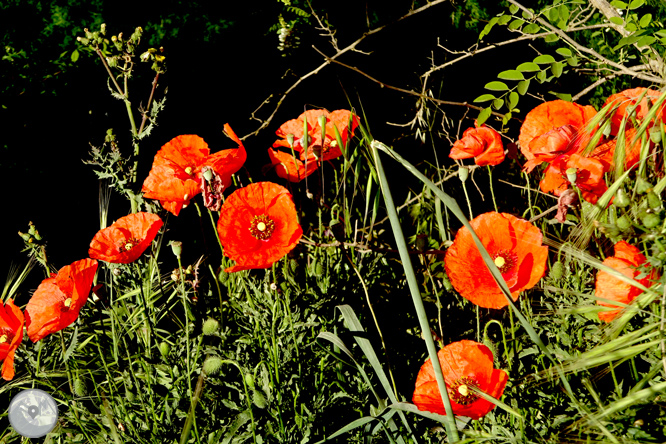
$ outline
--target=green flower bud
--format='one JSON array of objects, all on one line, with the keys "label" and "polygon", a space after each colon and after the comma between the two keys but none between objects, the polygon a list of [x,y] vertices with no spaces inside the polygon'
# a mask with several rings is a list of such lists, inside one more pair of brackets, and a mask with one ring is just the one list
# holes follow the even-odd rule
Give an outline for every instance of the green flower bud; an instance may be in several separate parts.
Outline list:
[{"label": "green flower bud", "polygon": [[631,227],[631,222],[630,218],[626,215],[623,215],[617,219],[616,224],[619,229],[623,231],[625,231]]},{"label": "green flower bud", "polygon": [[170,353],[170,345],[166,342],[161,342],[159,345],[159,351],[163,358],[167,358]]},{"label": "green flower bud", "polygon": [[135,396],[133,392],[129,390],[130,389],[126,387],[125,394],[126,399],[131,402],[132,402],[135,400]]},{"label": "green flower bud", "polygon": [[218,281],[223,284],[226,283],[229,277],[229,273],[227,272],[223,269],[222,268],[218,275]]},{"label": "green flower bud", "polygon": [[317,261],[315,265],[314,272],[316,276],[322,276],[324,273],[323,265],[322,265],[321,261]]},{"label": "green flower bud", "polygon": [[267,405],[267,403],[264,395],[258,390],[253,390],[253,403],[259,408],[264,409]]},{"label": "green flower bud", "polygon": [[661,219],[660,218],[657,214],[653,213],[645,213],[641,218],[641,222],[646,228],[651,229],[656,227],[661,223]]},{"label": "green flower bud", "polygon": [[253,388],[255,387],[255,384],[253,375],[250,373],[246,373],[244,376],[245,383],[248,387]]},{"label": "green flower bud", "polygon": [[636,189],[639,194],[643,194],[646,193],[651,190],[653,186],[651,184],[641,177],[638,177],[636,185]]},{"label": "green flower bud", "polygon": [[564,274],[564,266],[561,261],[557,260],[553,265],[550,271],[549,276],[553,279],[558,280],[562,278]]},{"label": "green flower bud", "polygon": [[624,208],[631,204],[631,200],[630,198],[623,188],[619,188],[617,192],[615,198],[613,202],[615,206],[622,208]]},{"label": "green flower bud", "polygon": [[654,127],[650,129],[649,134],[650,140],[655,144],[660,142],[661,140],[661,128],[657,127]]},{"label": "green flower bud", "polygon": [[202,368],[203,372],[207,375],[216,374],[220,369],[222,365],[223,361],[219,357],[213,356],[209,356],[204,362]]},{"label": "green flower bud", "polygon": [[86,396],[87,392],[87,387],[84,380],[82,378],[78,377],[74,380],[73,388],[74,392],[74,394],[79,397],[83,397]]},{"label": "green flower bud", "polygon": [[219,329],[220,326],[218,321],[217,320],[212,318],[208,318],[204,323],[202,329],[203,334],[206,335],[212,335],[216,333]]},{"label": "green flower bud", "polygon": [[652,190],[650,190],[647,194],[647,199],[648,207],[652,209],[656,209],[661,207],[662,203],[661,200],[657,194]]}]

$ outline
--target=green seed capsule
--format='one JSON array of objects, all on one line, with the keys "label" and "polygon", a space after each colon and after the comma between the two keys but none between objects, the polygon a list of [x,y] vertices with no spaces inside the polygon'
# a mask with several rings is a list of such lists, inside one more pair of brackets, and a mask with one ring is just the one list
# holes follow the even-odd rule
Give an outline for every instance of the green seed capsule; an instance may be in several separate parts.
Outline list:
[{"label": "green seed capsule", "polygon": [[165,342],[161,342],[159,345],[159,350],[163,358],[167,358],[170,352],[170,346],[169,344]]},{"label": "green seed capsule", "polygon": [[644,226],[649,229],[655,228],[656,227],[661,223],[661,219],[660,218],[657,214],[653,213],[646,213],[641,217],[641,221]]},{"label": "green seed capsule", "polygon": [[654,209],[660,208],[662,204],[661,200],[657,194],[654,191],[650,190],[647,194],[647,201],[649,208]]},{"label": "green seed capsule", "polygon": [[631,204],[631,200],[630,198],[623,188],[620,188],[617,192],[615,198],[613,202],[615,206],[622,208],[624,208],[630,205]]},{"label": "green seed capsule", "polygon": [[250,373],[248,373],[244,375],[244,379],[247,386],[251,388],[254,388],[255,384],[253,375]]},{"label": "green seed capsule", "polygon": [[638,177],[636,184],[636,189],[639,194],[642,194],[646,193],[652,189],[653,185],[641,177]]},{"label": "green seed capsule", "polygon": [[223,284],[227,281],[229,277],[229,273],[223,269],[219,272],[218,277],[218,281]]},{"label": "green seed capsule", "polygon": [[87,392],[87,387],[84,380],[81,378],[76,378],[73,385],[74,393],[77,397],[82,397],[86,396]]},{"label": "green seed capsule", "polygon": [[621,217],[617,219],[616,224],[619,229],[623,231],[624,231],[630,228],[632,224],[630,218],[626,215],[622,215]]}]

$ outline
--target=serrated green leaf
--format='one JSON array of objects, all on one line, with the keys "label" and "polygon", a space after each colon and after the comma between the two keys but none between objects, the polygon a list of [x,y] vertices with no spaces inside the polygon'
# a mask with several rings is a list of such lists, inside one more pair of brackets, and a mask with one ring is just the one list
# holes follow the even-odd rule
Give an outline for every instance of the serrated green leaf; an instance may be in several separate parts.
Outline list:
[{"label": "serrated green leaf", "polygon": [[508,26],[509,29],[512,30],[516,30],[520,28],[525,22],[524,20],[520,19],[516,19],[512,21],[511,22]]},{"label": "serrated green leaf", "polygon": [[651,24],[652,18],[652,14],[648,13],[647,12],[640,20],[640,25],[642,28],[646,28],[647,27]]},{"label": "serrated green leaf", "polygon": [[485,89],[487,89],[493,91],[506,91],[510,89],[508,87],[505,83],[497,81],[493,81],[491,82],[490,82],[485,85]]},{"label": "serrated green leaf", "polygon": [[511,21],[512,17],[509,15],[503,15],[499,17],[498,24],[501,25],[505,25]]},{"label": "serrated green leaf", "polygon": [[622,18],[618,17],[610,17],[609,20],[612,23],[616,25],[623,26],[624,24],[624,22]]},{"label": "serrated green leaf", "polygon": [[649,46],[657,40],[655,37],[649,36],[643,36],[636,42],[639,47]]},{"label": "serrated green leaf", "polygon": [[480,112],[476,120],[477,120],[477,123],[480,127],[489,118],[492,112],[492,111],[491,107],[486,107],[488,108],[485,108],[481,111]]},{"label": "serrated green leaf", "polygon": [[535,72],[540,70],[540,68],[537,64],[530,62],[527,62],[520,64],[517,68],[518,71],[525,72]]},{"label": "serrated green leaf", "polygon": [[634,0],[629,4],[628,9],[632,10],[635,9],[636,9],[642,6],[645,2],[645,0]]},{"label": "serrated green leaf", "polygon": [[492,105],[493,107],[498,110],[501,109],[504,104],[504,100],[500,99],[494,99]]},{"label": "serrated green leaf", "polygon": [[544,37],[544,41],[550,43],[557,41],[560,38],[555,34],[549,34],[545,36]]},{"label": "serrated green leaf", "polygon": [[498,78],[506,80],[524,80],[524,76],[523,75],[520,71],[516,70],[507,70],[498,74]]},{"label": "serrated green leaf", "polygon": [[523,27],[523,32],[527,34],[535,34],[539,32],[540,32],[541,28],[537,24],[533,23],[528,24],[524,29]]},{"label": "serrated green leaf", "polygon": [[551,55],[547,54],[543,54],[538,56],[533,60],[534,63],[539,64],[548,64],[555,63],[556,61]]},{"label": "serrated green leaf", "polygon": [[559,48],[555,51],[559,54],[565,57],[571,57],[572,55],[572,53],[570,49],[568,48]]},{"label": "serrated green leaf", "polygon": [[490,100],[494,100],[496,98],[494,95],[490,94],[484,94],[474,99],[473,103],[481,103],[486,102]]},{"label": "serrated green leaf", "polygon": [[515,108],[519,101],[519,95],[517,92],[513,91],[508,95],[508,101],[507,106],[509,110],[513,110]]},{"label": "serrated green leaf", "polygon": [[560,77],[563,71],[564,64],[561,62],[556,62],[558,63],[553,63],[551,66],[551,71],[555,77]]},{"label": "serrated green leaf", "polygon": [[78,326],[76,326],[74,332],[72,336],[70,345],[65,352],[61,355],[62,357],[63,362],[66,363],[69,359],[76,348],[78,341]]},{"label": "serrated green leaf", "polygon": [[520,82],[519,82],[517,86],[517,90],[520,95],[525,95],[529,87],[530,81],[531,80],[525,80]]},{"label": "serrated green leaf", "polygon": [[509,7],[509,12],[510,10],[511,14],[516,14],[518,12],[519,8],[517,5],[513,4],[512,3]]}]

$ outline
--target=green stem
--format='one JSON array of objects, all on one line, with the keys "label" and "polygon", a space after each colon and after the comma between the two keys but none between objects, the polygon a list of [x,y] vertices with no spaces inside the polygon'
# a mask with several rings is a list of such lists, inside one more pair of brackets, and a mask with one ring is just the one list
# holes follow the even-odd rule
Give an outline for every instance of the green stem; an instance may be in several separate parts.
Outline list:
[{"label": "green stem", "polygon": [[433,368],[440,393],[446,413],[446,429],[449,442],[458,442],[459,438],[448,392],[438,357],[434,341],[431,334],[427,316],[407,247],[400,225],[397,213],[375,142],[370,145],[390,221],[405,273],[416,312]]},{"label": "green stem", "polygon": [[203,389],[204,377],[204,373],[202,369],[198,378],[193,398],[192,397],[190,409],[180,438],[180,444],[184,444],[187,443],[194,421],[196,407],[201,396]]},{"label": "green stem", "polygon": [[466,186],[466,182],[462,180],[462,184],[466,200],[468,206],[469,216],[470,220],[474,219],[473,214],[471,204]]},{"label": "green stem", "polygon": [[492,179],[492,167],[488,165],[489,181],[489,185],[491,192],[492,199],[495,211],[496,212],[498,212],[498,208],[495,197]]}]

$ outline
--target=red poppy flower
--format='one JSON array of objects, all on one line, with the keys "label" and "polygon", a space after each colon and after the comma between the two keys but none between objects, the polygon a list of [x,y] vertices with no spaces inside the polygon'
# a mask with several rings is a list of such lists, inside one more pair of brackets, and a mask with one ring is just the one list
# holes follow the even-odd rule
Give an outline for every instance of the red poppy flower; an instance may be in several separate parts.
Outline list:
[{"label": "red poppy flower", "polygon": [[[306,161],[306,147],[307,147],[307,161],[322,161],[334,159],[342,155],[341,147],[339,147],[335,133],[336,127],[340,135],[342,143],[346,144],[349,137],[353,136],[354,131],[360,122],[360,118],[347,110],[337,110],[330,113],[323,110],[308,110],[298,117],[283,124],[276,132],[280,139],[273,144],[274,148],[280,147],[293,148],[289,145],[288,136],[294,136],[293,149],[300,153],[301,160]],[[320,116],[326,117],[324,141],[322,141],[322,128],[319,121]],[[304,124],[307,124],[308,140],[304,139]]]},{"label": "red poppy flower", "polygon": [[14,303],[10,298],[4,305],[0,303],[0,360],[3,360],[2,369],[2,378],[8,381],[12,379],[15,375],[14,366],[14,361],[15,351],[21,343],[23,338],[24,316],[22,312]]},{"label": "red poppy flower", "polygon": [[557,100],[542,103],[528,113],[521,127],[519,138],[520,149],[527,159],[525,169],[529,171],[542,162],[551,160],[563,154],[577,152],[586,146],[591,137],[586,128],[587,122],[597,114],[596,110],[590,106],[583,106],[561,100]]},{"label": "red poppy flower", "polygon": [[503,161],[505,157],[503,145],[500,134],[490,127],[483,126],[471,128],[465,130],[461,139],[455,142],[448,157],[455,159],[465,159],[474,157],[475,163],[480,166],[491,165],[497,165]]},{"label": "red poppy flower", "polygon": [[294,248],[302,234],[292,196],[285,187],[269,182],[259,182],[237,190],[227,198],[220,211],[220,217],[217,224],[218,233],[226,256],[236,261],[236,265],[227,269],[228,272],[259,268],[268,268]]},{"label": "red poppy flower", "polygon": [[205,141],[197,135],[182,135],[173,139],[162,147],[156,155],[150,172],[143,185],[142,190],[145,197],[158,200],[166,210],[177,216],[182,208],[189,204],[191,198],[200,193],[203,186],[202,169],[206,166],[212,167],[221,178],[226,188],[231,184],[231,175],[238,171],[246,160],[246,152],[242,143],[229,126],[225,123],[224,128],[226,134],[239,145],[237,149],[223,150],[212,155]]},{"label": "red poppy flower", "polygon": [[[639,249],[631,245],[624,241],[620,241],[614,245],[614,256],[609,257],[604,260],[603,264],[616,270],[626,276],[635,280],[646,287],[650,287],[652,280],[656,279],[657,273],[653,270],[650,275],[642,279],[636,279],[640,273],[637,268],[645,263],[646,259]],[[595,289],[595,294],[596,298],[614,301],[624,304],[628,304],[643,292],[641,290],[619,279],[604,271],[599,271],[596,276]],[[598,314],[600,320],[607,322],[611,322],[620,312],[623,308],[619,308],[615,310],[603,311]],[[618,305],[606,301],[598,300],[599,305],[607,307],[618,307]]]},{"label": "red poppy flower", "polygon": [[[626,169],[630,168],[637,164],[640,160],[641,148],[642,142],[640,138],[638,140],[634,140],[637,132],[634,128],[625,129],[625,143],[624,147],[625,153],[625,157],[624,164]],[[613,170],[615,159],[614,159],[617,141],[616,139],[612,139],[597,147],[588,157],[597,158],[610,165],[609,170]]]},{"label": "red poppy flower", "polygon": [[290,154],[282,151],[274,150],[269,147],[268,152],[272,164],[278,176],[291,182],[299,182],[316,171],[317,167],[316,162],[308,162],[307,169],[305,164],[299,159],[294,157]]},{"label": "red poppy flower", "polygon": [[[474,392],[473,388],[482,391],[496,399],[501,398],[508,379],[507,373],[499,369],[494,369],[493,362],[493,354],[487,346],[470,340],[463,340],[447,345],[438,352],[438,357],[449,395],[453,414],[478,419],[484,416],[494,409],[494,404],[482,398]],[[418,373],[415,390],[413,397],[413,403],[421,410],[444,415],[446,414],[435,376],[432,363],[429,358],[423,365]]]},{"label": "red poppy flower", "polygon": [[[542,246],[542,232],[529,222],[504,213],[490,212],[476,217],[469,222],[499,269],[511,292],[513,300],[517,300],[520,292],[533,287],[542,277],[546,269],[547,247]],[[462,296],[481,307],[498,309],[509,305],[487,267],[467,227],[462,227],[458,232],[453,243],[445,253],[445,268],[452,285]]]},{"label": "red poppy flower", "polygon": [[584,157],[579,154],[573,154],[570,156],[562,156],[550,164],[544,173],[544,177],[538,185],[544,193],[552,193],[558,196],[569,187],[569,181],[566,172],[570,167],[576,169],[576,182],[575,186],[579,188],[584,199],[589,202],[594,204],[609,189],[604,180],[604,174],[611,166],[601,160],[589,157]]},{"label": "red poppy flower", "polygon": [[141,212],[128,215],[121,218],[108,227],[98,231],[91,242],[89,252],[89,257],[112,263],[130,263],[138,259],[151,244],[163,224],[161,218],[156,214]]},{"label": "red poppy flower", "polygon": [[[617,135],[622,121],[628,114],[627,108],[634,105],[637,105],[635,109],[634,117],[639,123],[643,120],[649,112],[652,104],[658,100],[661,94],[658,90],[649,89],[641,87],[632,89],[628,89],[612,95],[607,99],[604,105],[612,104],[617,107],[610,116],[611,124],[611,135]],[[656,116],[663,121],[663,116],[666,105],[662,105],[662,109],[657,112]],[[626,128],[633,127],[632,119],[627,119]],[[643,96],[642,100],[637,104],[638,99]]]},{"label": "red poppy flower", "polygon": [[52,274],[50,278],[43,280],[29,301],[25,310],[28,336],[33,342],[37,342],[49,334],[62,330],[74,322],[78,317],[80,310],[87,300],[98,265],[97,261],[93,259],[85,259],[73,263],[60,269],[57,274]]}]

